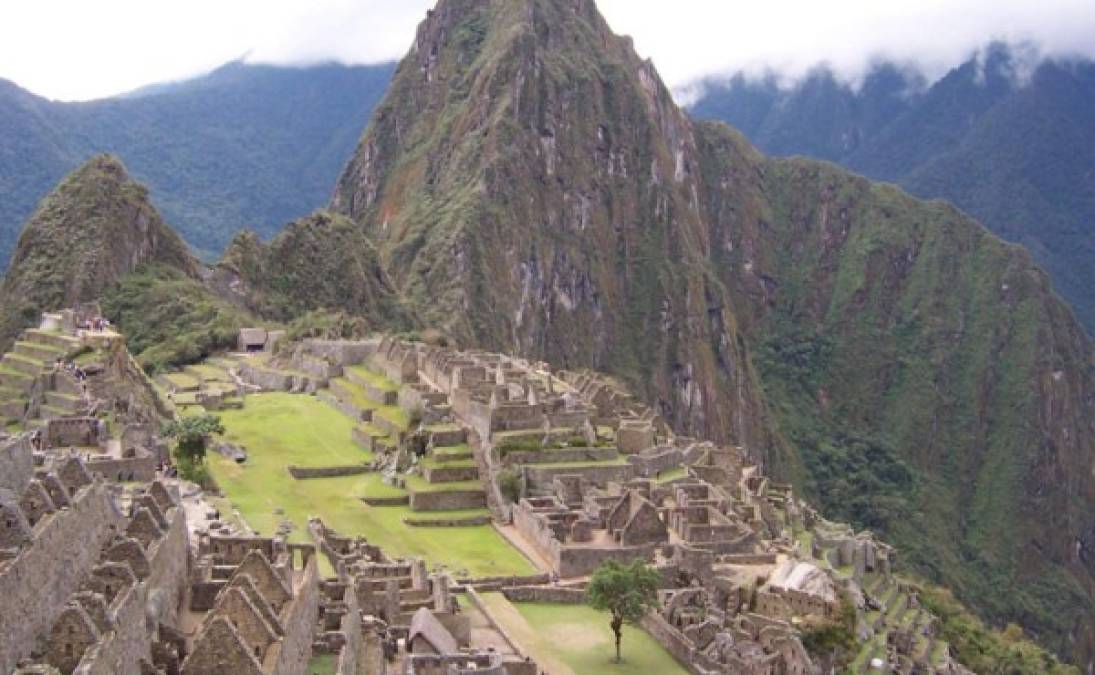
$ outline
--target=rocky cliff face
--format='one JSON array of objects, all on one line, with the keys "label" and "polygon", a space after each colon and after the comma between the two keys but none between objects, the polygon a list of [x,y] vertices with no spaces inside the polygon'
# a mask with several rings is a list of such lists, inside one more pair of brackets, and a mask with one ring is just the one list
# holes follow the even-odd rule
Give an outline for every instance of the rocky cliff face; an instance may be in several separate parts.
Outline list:
[{"label": "rocky cliff face", "polygon": [[650,64],[639,60],[627,39],[614,36],[591,3],[456,1],[442,2],[419,30],[413,51],[400,66],[387,99],[378,110],[335,194],[333,208],[364,224],[400,288],[420,310],[426,323],[488,348],[523,352],[567,366],[595,366],[624,376],[659,403],[660,410],[681,427],[707,430],[724,439],[736,438],[758,449],[770,446],[761,394],[743,341],[723,287],[705,266],[706,227],[694,203],[698,189],[691,122],[677,109]]},{"label": "rocky cliff face", "polygon": [[827,504],[893,536],[918,568],[942,580],[996,621],[1016,620],[1057,648],[1084,660],[1094,653],[1095,493],[1095,370],[1090,343],[1025,252],[993,238],[974,222],[944,204],[923,202],[817,162],[765,159],[727,126],[694,123],[676,107],[652,65],[637,58],[629,40],[613,35],[590,0],[442,0],[424,23],[335,192],[331,208],[355,220],[375,243],[394,284],[428,324],[485,347],[610,371],[646,395],[677,428],[745,444],[775,472],[794,479]]},{"label": "rocky cliff face", "polygon": [[98,299],[105,289],[146,263],[161,263],[196,277],[198,267],[181,238],[165,224],[149,202],[146,189],[131,180],[120,160],[110,156],[98,156],[71,174],[43,200],[21,234],[0,294],[0,339],[6,344],[25,327],[37,323],[41,311]]}]

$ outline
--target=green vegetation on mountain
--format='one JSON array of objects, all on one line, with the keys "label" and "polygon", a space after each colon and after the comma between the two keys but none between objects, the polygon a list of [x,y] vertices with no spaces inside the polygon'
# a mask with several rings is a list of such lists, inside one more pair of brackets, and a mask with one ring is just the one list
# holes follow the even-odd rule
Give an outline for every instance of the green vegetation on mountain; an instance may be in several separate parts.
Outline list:
[{"label": "green vegetation on mountain", "polygon": [[39,322],[42,311],[72,306],[76,303],[97,300],[105,290],[144,264],[158,263],[172,268],[185,276],[195,276],[198,268],[182,239],[164,223],[149,201],[146,189],[130,179],[122,163],[112,156],[97,156],[67,177],[45,198],[22,232],[9,270],[0,289],[0,343],[7,345],[22,330]]},{"label": "green vegetation on mountain", "polygon": [[196,362],[216,352],[235,348],[240,329],[255,324],[255,320],[243,309],[216,295],[199,281],[172,268],[156,265],[143,268],[106,290],[101,303],[104,314],[118,325],[127,338],[129,348],[147,372],[153,373]]},{"label": "green vegetation on mountain", "polygon": [[376,249],[361,228],[345,217],[327,212],[318,212],[290,224],[268,244],[263,244],[253,232],[240,233],[230,245],[218,267],[219,284],[225,284],[259,315],[281,321],[289,321],[314,310],[340,310],[345,313],[370,320],[374,327],[402,328],[410,325],[410,319],[380,263]]},{"label": "green vegetation on mountain", "polygon": [[424,319],[463,342],[548,360],[563,367],[592,367],[614,373],[647,399],[679,430],[738,442],[833,513],[891,537],[912,567],[948,585],[996,626],[1018,621],[1040,640],[1079,661],[1095,653],[1095,479],[1090,470],[1095,449],[1095,371],[1090,340],[1026,253],[995,238],[945,203],[922,203],[897,190],[809,160],[767,160],[725,125],[693,122],[678,110],[650,64],[637,58],[628,40],[613,35],[591,2],[444,0],[419,29],[414,48],[399,68],[334,195],[331,207],[358,222],[377,247],[395,287]]},{"label": "green vegetation on mountain", "polygon": [[1036,673],[1048,675],[1078,675],[1079,671],[1076,667],[1063,664],[1055,657],[1027,638],[1018,624],[1010,623],[1001,632],[988,629],[981,620],[974,616],[946,589],[929,584],[920,583],[918,587],[918,597],[922,604],[940,619],[939,637],[952,646],[959,656],[961,663],[977,673]]},{"label": "green vegetation on mountain", "polygon": [[253,227],[266,238],[275,235],[285,223],[322,205],[330,195],[330,187],[351,154],[362,124],[387,86],[393,65],[353,66],[326,64],[300,68],[257,65],[234,62],[193,80],[153,87],[125,96],[84,103],[59,103],[37,97],[8,82],[0,81],[0,207],[0,268],[7,264],[20,229],[37,203],[60,179],[96,153],[109,152],[122,157],[136,178],[148,185],[153,199],[169,223],[205,258],[214,259],[237,231]]},{"label": "green vegetation on mountain", "polygon": [[995,43],[927,88],[918,76],[886,63],[876,66],[857,89],[839,81],[830,70],[821,67],[791,88],[781,88],[774,77],[757,81],[738,75],[724,82],[707,82],[703,96],[690,107],[696,117],[726,121],[744,132],[761,150],[777,155],[803,155],[834,161],[873,178],[895,182],[919,196],[947,199],[975,216],[1001,237],[1025,245],[1052,276],[1059,292],[1070,301],[1090,334],[1095,333],[1095,206],[1095,186],[1090,179],[1095,164],[1095,64],[1082,60],[1032,60],[1024,51]]}]

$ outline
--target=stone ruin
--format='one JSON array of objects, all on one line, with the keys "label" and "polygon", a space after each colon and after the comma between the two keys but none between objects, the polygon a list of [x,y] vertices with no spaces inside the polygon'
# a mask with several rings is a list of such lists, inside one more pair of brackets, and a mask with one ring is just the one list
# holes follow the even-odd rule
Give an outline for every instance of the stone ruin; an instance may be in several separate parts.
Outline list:
[{"label": "stone ruin", "polygon": [[[336,654],[340,669],[354,654],[373,653],[380,657],[371,662],[358,664],[368,672],[384,673],[390,661],[408,675],[447,675],[452,672],[481,673],[485,675],[536,675],[534,662],[476,648],[471,645],[471,625],[453,591],[454,582],[447,573],[428,574],[425,562],[421,559],[393,560],[362,538],[345,538],[324,525],[320,519],[314,518],[309,523],[310,532],[336,570],[337,577],[324,582],[324,602],[320,612],[321,627],[315,648],[320,653]],[[373,650],[362,650],[357,643],[362,641],[373,644]]]},{"label": "stone ruin", "polygon": [[47,468],[8,477],[7,484],[0,492],[0,592],[5,599],[0,610],[0,672],[31,673],[51,669],[64,673],[166,672],[175,658],[174,637],[189,570],[186,521],[175,489],[158,481],[126,492],[116,501],[102,478],[92,475],[79,458],[73,457]]},{"label": "stone ruin", "polygon": [[189,597],[189,611],[201,622],[189,643],[188,652],[178,671],[183,675],[211,675],[224,672],[289,675],[304,672],[312,652],[313,635],[320,601],[319,576],[314,546],[289,544],[278,538],[206,536],[200,538]]}]

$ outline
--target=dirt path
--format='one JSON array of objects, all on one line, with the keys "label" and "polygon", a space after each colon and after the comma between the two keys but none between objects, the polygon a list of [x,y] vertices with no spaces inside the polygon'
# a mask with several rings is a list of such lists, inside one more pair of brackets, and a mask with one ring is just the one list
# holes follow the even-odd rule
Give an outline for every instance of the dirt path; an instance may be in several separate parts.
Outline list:
[{"label": "dirt path", "polygon": [[535,660],[540,670],[552,675],[577,675],[573,670],[555,656],[550,649],[546,649],[540,637],[519,612],[501,593],[487,593],[482,595],[483,602],[495,620],[506,629],[510,636],[525,653]]}]

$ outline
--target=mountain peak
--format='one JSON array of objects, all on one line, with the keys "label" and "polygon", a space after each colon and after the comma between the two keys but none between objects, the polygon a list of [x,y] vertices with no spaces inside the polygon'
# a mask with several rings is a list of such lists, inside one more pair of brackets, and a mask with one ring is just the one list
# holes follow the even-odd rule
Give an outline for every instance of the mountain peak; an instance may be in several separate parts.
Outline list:
[{"label": "mountain peak", "polygon": [[3,310],[0,320],[0,339],[8,341],[21,329],[37,321],[41,311],[97,299],[105,289],[139,267],[148,263],[163,263],[192,276],[197,274],[198,265],[179,236],[165,224],[149,200],[147,188],[131,180],[121,160],[111,155],[97,155],[68,175],[41,203],[21,234],[0,294]]}]

